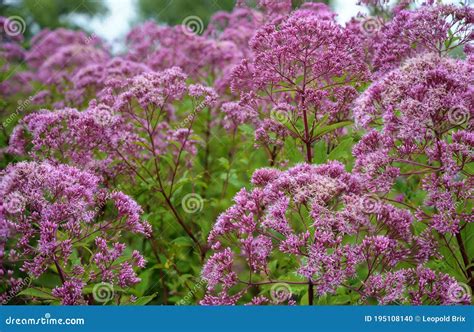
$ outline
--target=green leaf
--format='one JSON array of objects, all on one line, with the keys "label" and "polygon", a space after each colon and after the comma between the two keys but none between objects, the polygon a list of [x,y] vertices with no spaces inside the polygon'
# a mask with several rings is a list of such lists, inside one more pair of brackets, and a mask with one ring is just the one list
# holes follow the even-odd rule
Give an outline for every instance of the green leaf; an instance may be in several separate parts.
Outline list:
[{"label": "green leaf", "polygon": [[314,133],[316,137],[319,137],[324,135],[334,130],[339,128],[344,127],[351,124],[353,122],[351,121],[343,121],[341,122],[335,123],[330,125],[316,128],[315,133]]},{"label": "green leaf", "polygon": [[468,223],[462,231],[462,236],[466,251],[469,256],[470,262],[474,262],[474,224],[470,223]]},{"label": "green leaf", "polygon": [[301,296],[299,305],[309,305],[308,291],[305,291]]},{"label": "green leaf", "polygon": [[182,236],[177,238],[172,241],[172,244],[183,247],[184,246],[191,246],[193,245],[193,241],[188,237],[186,236]]},{"label": "green leaf", "polygon": [[474,174],[474,162],[470,162],[472,163],[469,163],[464,166],[464,170],[470,174]]},{"label": "green leaf", "polygon": [[248,136],[253,137],[255,129],[251,126],[246,124],[242,125],[240,125],[239,128],[244,134]]},{"label": "green leaf", "polygon": [[48,299],[52,300],[57,299],[53,296],[52,296],[49,289],[47,290],[42,290],[35,288],[27,288],[19,293],[18,295],[27,296],[44,299]]},{"label": "green leaf", "polygon": [[152,268],[144,271],[145,272],[140,273],[139,277],[141,281],[135,288],[137,292],[137,295],[142,296],[144,295],[151,284],[153,273],[156,271]]},{"label": "green leaf", "polygon": [[320,119],[315,121],[319,121],[318,122],[315,128],[317,132],[318,129],[319,131],[319,129],[324,127],[328,121],[329,116],[327,114],[325,115]]},{"label": "green leaf", "polygon": [[320,140],[314,145],[313,154],[314,152],[314,157],[313,159],[314,163],[319,164],[325,163],[327,159],[327,148],[326,143],[324,140]]},{"label": "green leaf", "polygon": [[152,301],[156,296],[157,295],[155,292],[154,294],[137,298],[138,299],[134,302],[130,304],[132,305],[145,305]]},{"label": "green leaf", "polygon": [[353,143],[353,139],[350,137],[341,141],[337,147],[332,150],[328,156],[327,159],[332,160],[339,160],[343,158],[347,158],[350,157],[351,149],[351,147]]},{"label": "green leaf", "polygon": [[345,304],[349,304],[351,301],[351,296],[347,295],[339,295],[332,298],[331,303],[331,304],[340,305]]},{"label": "green leaf", "polygon": [[230,166],[229,162],[227,158],[222,157],[218,159],[219,164],[226,170],[227,170],[231,167]]},{"label": "green leaf", "polygon": [[298,148],[294,141],[290,140],[286,140],[285,143],[285,158],[292,162],[298,162],[300,161],[302,157],[301,152]]}]

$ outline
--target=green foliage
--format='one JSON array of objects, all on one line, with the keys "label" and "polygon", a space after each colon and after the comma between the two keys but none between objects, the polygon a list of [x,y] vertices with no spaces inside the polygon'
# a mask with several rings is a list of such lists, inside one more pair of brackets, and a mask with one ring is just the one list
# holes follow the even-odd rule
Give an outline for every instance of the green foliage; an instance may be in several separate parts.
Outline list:
[{"label": "green foliage", "polygon": [[87,0],[18,0],[5,4],[0,4],[0,16],[10,17],[14,15],[22,17],[26,24],[26,30],[24,34],[27,38],[40,29],[47,28],[53,29],[61,27],[78,28],[78,26],[71,21],[71,15],[80,15],[89,18],[104,15],[108,12],[108,8],[103,1]]},{"label": "green foliage", "polygon": [[181,24],[184,19],[189,16],[198,16],[206,26],[207,25],[211,16],[217,11],[230,11],[234,6],[234,0],[203,0],[199,1],[191,0],[183,0],[179,1],[171,0],[138,0],[137,4],[140,17],[142,20],[153,19],[157,21],[171,25]]}]

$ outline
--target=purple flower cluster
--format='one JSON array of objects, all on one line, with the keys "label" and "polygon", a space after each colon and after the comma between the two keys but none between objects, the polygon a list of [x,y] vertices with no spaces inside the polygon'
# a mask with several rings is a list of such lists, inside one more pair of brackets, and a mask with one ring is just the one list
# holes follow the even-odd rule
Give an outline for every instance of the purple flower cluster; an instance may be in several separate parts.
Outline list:
[{"label": "purple flower cluster", "polygon": [[103,176],[110,181],[127,168],[120,163],[122,156],[138,157],[137,146],[133,143],[139,141],[139,137],[134,133],[132,128],[120,117],[114,114],[112,109],[106,105],[102,104],[91,103],[88,109],[82,112],[72,109],[66,109],[51,111],[45,110],[31,114],[22,119],[19,126],[14,129],[10,139],[9,153],[23,155],[29,150],[29,156],[38,161],[43,160],[53,163],[65,163],[94,173]]},{"label": "purple flower cluster", "polygon": [[[353,150],[355,165],[353,174],[346,173],[340,165],[333,163],[319,166],[299,165],[284,171],[261,169],[255,172],[252,180],[255,188],[250,191],[243,189],[234,197],[235,204],[219,217],[209,237],[209,243],[216,252],[207,262],[202,273],[209,286],[202,304],[234,304],[244,302],[251,304],[282,303],[272,291],[282,283],[292,287],[294,293],[283,298],[289,304],[305,287],[311,304],[315,295],[336,294],[341,287],[355,293],[361,302],[424,304],[468,304],[472,299],[451,276],[431,270],[429,262],[440,257],[440,250],[460,250],[462,259],[454,258],[471,286],[473,280],[467,242],[462,232],[472,221],[473,180],[472,176],[474,104],[472,82],[473,73],[471,49],[473,8],[464,6],[424,4],[418,9],[408,11],[409,1],[403,1],[389,12],[384,1],[365,1],[367,5],[386,16],[370,23],[370,17],[351,21],[346,28],[338,28],[331,15],[321,15],[321,6],[302,8],[268,23],[258,30],[250,43],[252,54],[234,69],[232,88],[241,95],[240,103],[230,102],[223,105],[227,128],[233,130],[242,123],[256,126],[255,137],[268,150],[272,165],[275,156],[271,147],[281,148],[286,137],[297,137],[306,147],[306,161],[312,162],[311,148],[314,125],[328,119],[336,122],[354,117],[358,127],[368,130]],[[416,178],[426,195],[422,205],[407,193],[397,194],[396,183],[409,183],[410,178]],[[446,57],[452,50],[464,46],[467,60],[456,60]],[[376,80],[359,96],[361,84],[370,79]],[[413,263],[418,267],[406,268]],[[406,209],[395,208],[400,204]]]},{"label": "purple flower cluster", "polygon": [[474,8],[468,6],[440,5],[425,4],[415,10],[401,10],[397,12],[392,21],[386,24],[381,30],[381,36],[375,44],[374,61],[373,63],[379,74],[395,68],[409,58],[424,52],[433,52],[439,54],[444,54],[457,47],[463,46],[472,40],[472,31],[474,23]]},{"label": "purple flower cluster", "polygon": [[473,183],[467,167],[473,156],[473,138],[472,129],[474,117],[474,108],[473,89],[469,82],[474,72],[474,67],[466,61],[443,58],[433,54],[428,54],[409,60],[401,67],[392,71],[373,84],[356,102],[355,113],[356,121],[362,126],[376,125],[380,118],[384,121],[381,131],[371,129],[354,148],[353,152],[356,159],[356,171],[364,176],[368,188],[377,191],[388,192],[397,178],[412,175],[420,177],[427,195],[425,204],[428,209],[419,208],[417,214],[420,219],[430,221],[430,227],[442,233],[458,233],[463,224],[473,220],[467,202],[473,198]]},{"label": "purple flower cluster", "polygon": [[[270,139],[264,139],[265,133],[271,136],[276,135],[283,138],[280,132],[286,131],[287,135],[295,138],[297,143],[306,147],[306,161],[312,162],[312,146],[319,137],[315,127],[323,120],[330,124],[343,123],[349,116],[351,103],[358,95],[357,86],[368,78],[367,66],[363,61],[363,50],[350,29],[343,28],[334,20],[334,16],[326,6],[321,4],[315,5],[306,4],[299,9],[286,16],[270,21],[259,29],[250,41],[251,56],[243,60],[233,71],[232,90],[241,94],[240,107],[253,109],[253,113],[261,114],[256,122],[256,131],[262,133],[255,137],[262,142],[268,151],[277,151],[268,157],[273,161],[281,147]],[[226,112],[229,119],[238,118],[230,112]]]},{"label": "purple flower cluster", "polygon": [[[243,189],[234,198],[235,204],[219,217],[209,236],[209,243],[216,252],[207,262],[201,274],[208,283],[208,292],[201,304],[235,304],[238,300],[248,301],[255,288],[267,284],[288,283],[313,288],[318,295],[333,294],[340,287],[352,283],[363,299],[376,293],[372,288],[367,288],[370,283],[357,279],[357,271],[366,268],[366,280],[390,271],[409,259],[422,264],[435,252],[426,244],[421,248],[417,245],[421,243],[429,243],[428,239],[413,234],[414,219],[409,211],[396,208],[365,191],[362,179],[345,171],[343,165],[337,162],[327,164],[318,166],[301,164],[284,171],[273,169],[260,169],[255,172],[252,179],[255,188],[250,191]],[[443,279],[434,283],[440,287],[448,287]],[[377,299],[382,303],[387,302],[381,294]],[[407,281],[403,286],[413,285]],[[284,276],[290,280],[280,280]],[[449,283],[455,282],[448,278]]]},{"label": "purple flower cluster", "polygon": [[[129,232],[147,236],[151,236],[151,226],[140,219],[141,209],[130,197],[118,191],[110,192],[100,187],[99,178],[92,174],[67,165],[55,165],[44,162],[22,162],[9,166],[0,176],[0,222],[3,231],[8,236],[0,238],[2,247],[2,259],[1,272],[6,273],[3,264],[7,263],[36,278],[52,271],[58,275],[61,285],[53,289],[52,295],[61,300],[63,304],[72,304],[87,303],[82,291],[87,284],[105,281],[116,283],[122,287],[133,285],[139,281],[133,267],[144,268],[144,261],[139,252],[125,253],[126,244],[118,242],[122,233]],[[95,239],[96,248],[91,251],[84,250],[84,246]]]}]

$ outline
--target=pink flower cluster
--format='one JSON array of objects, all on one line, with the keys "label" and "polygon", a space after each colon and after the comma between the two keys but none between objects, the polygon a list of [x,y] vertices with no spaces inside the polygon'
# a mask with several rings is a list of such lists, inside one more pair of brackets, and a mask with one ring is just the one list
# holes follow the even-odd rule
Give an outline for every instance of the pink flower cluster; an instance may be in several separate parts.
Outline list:
[{"label": "pink flower cluster", "polygon": [[[254,124],[256,140],[263,142],[272,165],[287,136],[295,138],[306,147],[306,161],[311,162],[315,125],[328,120],[336,122],[354,117],[358,127],[368,130],[353,150],[355,165],[352,175],[344,172],[341,165],[329,164],[320,166],[300,165],[283,172],[271,169],[259,169],[253,175],[253,191],[242,190],[234,198],[235,204],[219,217],[209,237],[209,243],[216,252],[208,261],[202,273],[208,284],[207,293],[201,304],[282,303],[267,285],[288,285],[295,293],[285,297],[285,303],[293,303],[301,288],[307,288],[308,299],[312,304],[314,294],[335,294],[340,287],[356,293],[360,301],[369,302],[374,299],[379,303],[443,304],[470,303],[471,299],[452,276],[436,272],[423,265],[440,256],[440,250],[459,250],[462,257],[456,261],[471,286],[473,280],[469,247],[462,232],[472,221],[473,179],[472,175],[474,107],[472,81],[473,72],[471,47],[473,11],[469,6],[437,5],[429,2],[414,10],[408,10],[409,1],[403,1],[389,13],[383,1],[366,1],[387,16],[375,22],[379,30],[373,31],[364,26],[369,18],[351,21],[346,28],[337,27],[331,15],[321,15],[321,6],[302,8],[268,23],[258,30],[250,43],[252,54],[234,69],[232,88],[241,95],[241,101],[223,104],[222,109],[226,116],[226,128],[233,130],[241,124]],[[409,184],[410,177],[416,179],[427,197],[421,202],[405,192],[395,197],[397,182]],[[456,60],[446,57],[454,49],[463,48],[467,56],[467,60]],[[370,79],[376,80],[360,95],[362,84]],[[407,262],[418,264],[418,268],[405,268]]]},{"label": "pink flower cluster", "polygon": [[111,108],[106,105],[91,103],[90,107],[82,112],[75,109],[66,109],[51,111],[45,110],[31,114],[22,119],[20,125],[16,127],[10,138],[9,153],[23,155],[29,150],[28,154],[31,158],[39,161],[43,160],[52,163],[63,163],[75,166],[81,169],[103,176],[110,181],[119,174],[126,169],[120,162],[121,156],[138,157],[139,152],[134,142],[139,141],[139,137],[134,133],[132,128],[120,117],[114,114]]},{"label": "pink flower cluster", "polygon": [[[367,66],[363,61],[363,49],[354,37],[352,31],[337,24],[329,8],[321,4],[314,5],[306,4],[299,9],[284,17],[270,21],[260,28],[250,41],[251,56],[243,60],[233,71],[232,90],[241,94],[240,107],[224,108],[228,121],[240,118],[233,113],[241,113],[241,109],[252,109],[252,118],[256,126],[256,132],[262,132],[255,137],[269,151],[276,151],[268,156],[273,161],[281,149],[285,136],[294,137],[296,144],[300,144],[306,148],[306,160],[311,163],[312,157],[311,145],[320,137],[315,129],[319,122],[326,121],[330,124],[342,123],[336,129],[344,124],[343,121],[348,119],[351,102],[357,97],[357,86],[368,78]],[[268,137],[275,135],[282,139],[275,142]]]},{"label": "pink flower cluster", "polygon": [[[11,166],[1,173],[0,188],[0,216],[3,233],[7,232],[7,237],[2,237],[2,246],[8,245],[6,253],[2,250],[2,256],[9,264],[18,265],[20,270],[36,278],[46,273],[54,266],[62,285],[53,289],[52,295],[57,297],[65,304],[87,303],[81,291],[86,284],[104,281],[116,283],[122,287],[131,286],[139,281],[132,267],[144,268],[144,260],[137,251],[130,255],[125,253],[126,245],[120,242],[120,235],[125,232],[151,236],[151,226],[140,219],[141,209],[129,196],[117,191],[111,192],[99,186],[99,178],[92,174],[67,165],[55,165],[44,162],[22,162]],[[89,251],[82,249],[86,244],[95,239],[96,249]],[[0,270],[4,271],[3,262]],[[109,204],[115,208],[109,209]]]},{"label": "pink flower cluster", "polygon": [[397,11],[393,19],[382,28],[378,40],[375,44],[374,65],[379,74],[395,68],[409,58],[424,52],[434,52],[440,54],[445,54],[453,49],[464,45],[468,43],[472,40],[472,31],[474,23],[474,8],[467,6],[445,5],[434,5],[425,3],[421,7],[414,10],[403,10]]},{"label": "pink flower cluster", "polygon": [[[382,282],[372,283],[368,281],[391,277],[391,271],[409,259],[422,265],[431,256],[436,254],[432,248],[432,239],[413,234],[414,219],[409,211],[396,208],[364,190],[364,184],[361,178],[346,172],[342,164],[333,162],[319,166],[301,164],[284,171],[273,169],[260,169],[255,172],[252,179],[255,188],[250,191],[243,189],[234,198],[235,204],[219,217],[209,236],[209,243],[216,252],[206,263],[201,276],[207,281],[207,294],[201,304],[234,304],[238,301],[257,301],[250,296],[262,285],[283,283],[313,288],[318,295],[333,294],[341,286],[351,285],[360,295],[361,300],[374,295],[381,304],[401,299],[397,297],[389,301],[376,291]],[[447,276],[435,274],[431,281],[444,292],[434,292],[443,298],[439,303],[446,303],[448,296],[446,289],[455,284],[455,280]],[[415,285],[411,278],[402,279],[400,292]],[[405,297],[403,302],[418,303],[417,298]],[[362,269],[366,269],[364,280],[356,273]],[[267,293],[266,301],[273,302]],[[281,280],[283,275],[290,280]],[[406,275],[401,269],[398,274]],[[439,301],[435,296],[432,301]]]},{"label": "pink flower cluster", "polygon": [[[433,54],[428,54],[411,59],[398,69],[392,71],[369,87],[356,103],[355,116],[357,123],[363,126],[375,125],[379,119],[383,119],[383,128],[379,131],[373,129],[367,133],[355,147],[353,151],[356,161],[356,171],[364,175],[367,188],[385,193],[391,189],[396,179],[411,172],[420,176],[427,194],[425,205],[434,209],[418,209],[418,217],[423,220],[430,220],[430,226],[442,233],[457,233],[464,222],[473,222],[472,216],[466,203],[473,198],[473,180],[466,167],[472,159],[474,144],[472,130],[474,115],[474,97],[472,85],[466,84],[472,78],[474,67],[466,61],[443,58]],[[421,162],[423,155],[426,161]]]},{"label": "pink flower cluster", "polygon": [[[147,71],[132,77],[119,84],[112,78],[98,96],[103,102],[98,104],[95,100],[91,101],[88,108],[84,111],[69,108],[51,111],[44,110],[26,116],[14,130],[11,136],[8,152],[20,155],[29,154],[32,158],[57,163],[66,163],[97,174],[109,182],[116,180],[117,175],[125,171],[131,172],[134,164],[131,160],[143,159],[169,152],[175,155],[179,153],[174,144],[180,144],[185,152],[195,155],[197,142],[191,138],[192,130],[188,128],[171,128],[170,121],[175,118],[172,103],[183,99],[184,95],[189,95],[196,107],[202,109],[215,103],[217,96],[211,88],[196,84],[186,85],[186,76],[177,66],[162,72]],[[136,101],[143,112],[138,112],[134,107]]]}]

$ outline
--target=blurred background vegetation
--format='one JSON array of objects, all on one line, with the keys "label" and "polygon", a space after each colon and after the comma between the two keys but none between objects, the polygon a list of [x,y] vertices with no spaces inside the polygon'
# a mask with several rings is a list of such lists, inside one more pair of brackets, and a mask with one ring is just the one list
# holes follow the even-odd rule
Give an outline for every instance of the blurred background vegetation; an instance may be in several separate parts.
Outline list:
[{"label": "blurred background vegetation", "polygon": [[[153,19],[160,22],[166,23],[171,25],[178,24],[184,19],[182,18],[192,15],[200,16],[206,26],[210,18],[216,11],[224,10],[225,11],[231,11],[235,4],[236,0],[137,0],[136,4],[138,9],[139,19]],[[293,6],[295,8],[301,5],[306,0],[292,0]],[[256,0],[246,0],[245,2],[252,7],[256,6]],[[319,2],[329,3],[331,1],[329,0],[318,1]],[[282,0],[273,0],[277,2]]]},{"label": "blurred background vegetation", "polygon": [[[0,17],[20,16],[25,20],[26,24],[25,38],[28,39],[41,29],[46,28],[54,29],[61,27],[75,29],[94,30],[87,23],[95,17],[105,21],[113,6],[121,2],[131,2],[134,10],[133,22],[123,22],[123,24],[136,23],[151,19],[164,24],[174,25],[181,23],[184,18],[191,15],[199,16],[206,26],[213,14],[218,11],[231,11],[235,4],[236,0],[0,0]],[[297,7],[305,0],[293,0],[293,6]],[[255,7],[256,0],[246,0],[249,5]],[[82,25],[76,19],[79,15],[83,18]],[[122,13],[124,17],[132,17],[127,13]],[[329,4],[330,0],[317,1]]]},{"label": "blurred background vegetation", "polygon": [[8,17],[13,16],[20,16],[25,20],[27,29],[24,34],[26,38],[30,37],[39,30],[45,28],[49,28],[53,29],[61,27],[76,29],[80,27],[71,19],[71,13],[82,15],[89,18],[96,16],[105,16],[108,12],[108,8],[105,2],[94,0],[16,0],[12,1],[0,0],[0,16]]}]

